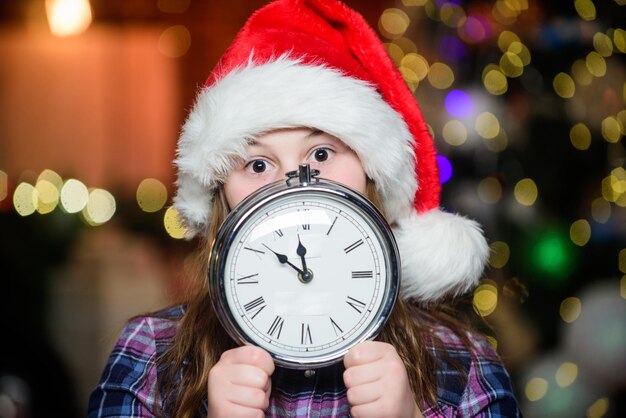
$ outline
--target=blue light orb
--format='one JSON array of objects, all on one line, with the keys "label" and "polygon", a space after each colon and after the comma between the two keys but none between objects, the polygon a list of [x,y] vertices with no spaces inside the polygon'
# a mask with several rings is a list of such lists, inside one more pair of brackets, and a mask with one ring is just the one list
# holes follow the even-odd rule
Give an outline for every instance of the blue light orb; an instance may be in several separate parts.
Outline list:
[{"label": "blue light orb", "polygon": [[467,49],[462,41],[458,37],[449,35],[443,37],[441,41],[439,49],[441,55],[446,61],[451,62],[457,62],[464,58],[467,54]]},{"label": "blue light orb", "polygon": [[445,102],[445,107],[448,113],[453,116],[459,118],[463,118],[469,115],[472,111],[473,105],[471,97],[466,93],[460,90],[454,89],[449,92],[446,97]]},{"label": "blue light orb", "polygon": [[440,183],[443,184],[450,180],[453,174],[453,168],[451,163],[447,157],[441,155],[437,155],[436,160],[438,165],[440,176]]}]

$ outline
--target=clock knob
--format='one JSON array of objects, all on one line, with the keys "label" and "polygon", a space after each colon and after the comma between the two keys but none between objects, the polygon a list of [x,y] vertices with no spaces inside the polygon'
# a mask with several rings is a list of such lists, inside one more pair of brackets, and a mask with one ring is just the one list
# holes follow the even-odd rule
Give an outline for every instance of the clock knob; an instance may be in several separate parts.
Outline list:
[{"label": "clock knob", "polygon": [[291,171],[286,173],[287,178],[287,183],[290,187],[291,185],[290,181],[295,178],[298,178],[300,185],[305,186],[313,182],[311,181],[317,182],[317,178],[314,178],[320,174],[319,170],[311,169],[309,164],[305,163],[299,165],[299,169],[296,171]]}]

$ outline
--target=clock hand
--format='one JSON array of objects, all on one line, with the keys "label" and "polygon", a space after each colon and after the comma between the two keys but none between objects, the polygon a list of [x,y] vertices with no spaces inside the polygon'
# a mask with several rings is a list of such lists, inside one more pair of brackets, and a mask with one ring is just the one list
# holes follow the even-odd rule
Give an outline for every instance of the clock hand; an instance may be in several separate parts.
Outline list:
[{"label": "clock hand", "polygon": [[304,272],[296,266],[289,262],[287,256],[283,254],[280,254],[276,252],[267,246],[267,245],[263,244],[266,248],[272,252],[277,256],[278,260],[281,264],[287,264],[297,271],[300,275],[304,275]]},{"label": "clock hand", "polygon": [[298,236],[299,243],[297,249],[297,255],[299,255],[301,259],[302,265],[302,272],[300,276],[301,281],[307,283],[311,281],[313,277],[313,273],[308,269],[306,263],[305,256],[307,252],[306,248],[303,246],[300,240],[299,233]]}]

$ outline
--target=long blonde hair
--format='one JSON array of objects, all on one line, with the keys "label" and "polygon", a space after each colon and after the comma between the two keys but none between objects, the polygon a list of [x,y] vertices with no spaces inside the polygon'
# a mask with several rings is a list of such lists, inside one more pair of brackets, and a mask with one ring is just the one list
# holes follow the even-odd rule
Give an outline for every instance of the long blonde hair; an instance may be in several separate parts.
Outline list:
[{"label": "long blonde hair", "polygon": [[[185,312],[172,345],[158,360],[158,373],[157,390],[163,406],[162,415],[183,418],[194,418],[199,411],[207,394],[207,388],[209,371],[218,360],[223,352],[237,346],[221,325],[212,308],[206,279],[208,259],[212,241],[228,212],[228,205],[221,187],[215,194],[209,225],[198,252],[197,269],[189,286]],[[436,348],[444,348],[431,331],[434,324],[444,324],[462,337],[469,326],[437,307],[422,307],[399,298],[388,321],[377,338],[394,346],[405,365],[412,390],[419,405],[426,403],[437,407],[437,388],[435,376],[436,360],[424,342],[424,338],[427,334]],[[366,196],[382,211],[382,206],[373,182],[368,179]]]}]

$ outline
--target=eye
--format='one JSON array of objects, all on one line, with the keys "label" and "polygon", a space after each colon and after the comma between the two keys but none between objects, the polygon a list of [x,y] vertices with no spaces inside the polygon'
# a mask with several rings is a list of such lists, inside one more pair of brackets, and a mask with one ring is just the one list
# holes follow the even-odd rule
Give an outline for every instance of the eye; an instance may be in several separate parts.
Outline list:
[{"label": "eye", "polygon": [[256,159],[247,163],[245,167],[249,172],[256,174],[260,174],[265,172],[270,168],[268,162],[264,160],[260,159]]},{"label": "eye", "polygon": [[314,150],[313,151],[310,156],[310,159],[316,162],[324,162],[333,157],[334,151],[329,148],[323,147],[321,147]]}]

